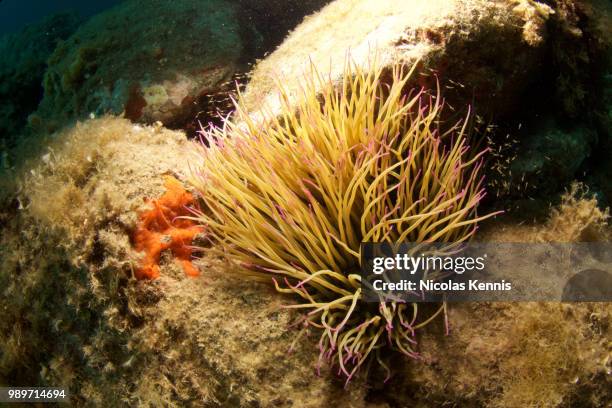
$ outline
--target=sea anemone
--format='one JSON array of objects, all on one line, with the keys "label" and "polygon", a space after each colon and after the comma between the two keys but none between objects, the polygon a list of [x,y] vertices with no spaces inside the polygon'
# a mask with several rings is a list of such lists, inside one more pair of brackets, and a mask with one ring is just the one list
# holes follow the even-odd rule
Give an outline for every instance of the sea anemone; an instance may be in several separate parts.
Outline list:
[{"label": "sea anemone", "polygon": [[390,373],[382,352],[389,349],[417,358],[415,333],[446,309],[444,304],[425,317],[416,303],[389,302],[367,303],[363,301],[360,274],[360,243],[365,242],[464,242],[475,234],[477,222],[493,215],[478,216],[477,206],[485,194],[479,173],[485,151],[472,152],[467,143],[467,116],[444,131],[441,116],[443,104],[438,91],[432,94],[424,89],[409,90],[415,66],[410,69],[400,66],[384,69],[375,63],[365,69],[347,61],[344,79],[337,83],[325,78],[313,67],[306,73],[300,93],[292,96],[279,82],[281,110],[276,115],[266,110],[257,120],[237,101],[234,117],[219,128],[211,128],[202,132],[204,141],[191,165],[190,182],[201,197],[202,207],[193,218],[206,227],[214,247],[238,266],[231,272],[273,282],[279,292],[291,294],[300,302],[286,307],[305,310],[299,321],[304,331],[314,329],[320,331],[318,368],[323,360],[329,360],[349,381],[364,364],[377,361]]}]

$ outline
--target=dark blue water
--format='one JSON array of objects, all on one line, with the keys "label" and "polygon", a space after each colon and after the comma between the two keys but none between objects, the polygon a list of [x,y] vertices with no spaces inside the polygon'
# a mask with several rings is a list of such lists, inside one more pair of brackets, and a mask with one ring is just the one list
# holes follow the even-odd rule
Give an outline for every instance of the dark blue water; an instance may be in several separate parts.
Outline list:
[{"label": "dark blue water", "polygon": [[114,5],[122,1],[120,0],[0,0],[0,35],[20,30],[25,25],[39,21],[48,15],[64,11],[72,10],[77,12],[84,17],[88,17]]}]

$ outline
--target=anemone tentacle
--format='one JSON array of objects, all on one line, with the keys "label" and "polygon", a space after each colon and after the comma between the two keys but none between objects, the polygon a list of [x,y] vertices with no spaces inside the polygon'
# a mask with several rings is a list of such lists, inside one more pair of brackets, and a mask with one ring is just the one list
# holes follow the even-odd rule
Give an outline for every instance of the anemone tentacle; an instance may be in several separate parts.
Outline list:
[{"label": "anemone tentacle", "polygon": [[340,84],[331,83],[311,67],[297,101],[291,104],[288,92],[279,84],[282,107],[279,115],[265,114],[263,121],[252,118],[237,99],[235,117],[221,128],[209,129],[202,135],[206,142],[197,153],[190,181],[202,198],[202,210],[195,218],[204,225],[216,242],[215,248],[237,264],[236,272],[257,279],[272,280],[278,292],[294,294],[298,303],[288,307],[306,311],[300,321],[304,330],[314,329],[321,332],[319,364],[328,359],[349,381],[367,361],[376,361],[389,373],[381,355],[387,347],[417,359],[415,333],[445,310],[444,304],[431,315],[420,318],[417,304],[381,303],[377,309],[362,302],[359,274],[361,242],[461,242],[473,237],[476,223],[492,215],[478,215],[477,208],[484,192],[480,170],[484,152],[470,152],[467,138],[468,116],[448,129],[442,129],[440,121],[443,104],[440,94],[422,89],[407,91],[416,66],[409,69],[399,66],[386,71],[375,63],[366,69],[347,62],[346,72]]}]

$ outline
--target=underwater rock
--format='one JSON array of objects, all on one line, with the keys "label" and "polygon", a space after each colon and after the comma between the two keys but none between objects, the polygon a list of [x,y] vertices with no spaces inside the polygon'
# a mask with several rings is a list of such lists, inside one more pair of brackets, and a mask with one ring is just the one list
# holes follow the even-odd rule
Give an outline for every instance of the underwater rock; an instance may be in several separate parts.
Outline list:
[{"label": "underwater rock", "polygon": [[85,117],[91,113],[98,115],[106,113],[124,114],[130,120],[151,123],[159,121],[170,127],[178,127],[190,120],[202,109],[201,102],[206,96],[217,92],[234,74],[245,51],[245,36],[256,42],[258,37],[256,31],[238,19],[236,7],[230,2],[223,0],[183,0],[170,2],[158,0],[144,2],[129,0],[92,18],[68,39],[59,45],[49,60],[49,68],[44,79],[44,98],[32,121],[50,131],[72,119]]},{"label": "underwater rock", "polygon": [[209,406],[282,406],[319,407],[327,405],[364,407],[365,388],[357,386],[348,396],[326,368],[316,377],[313,362],[318,354],[315,341],[297,341],[292,349],[296,332],[287,329],[297,316],[280,306],[292,300],[279,296],[269,285],[227,279],[226,269],[234,266],[204,253],[194,264],[203,276],[194,279],[184,276],[183,263],[168,250],[161,253],[159,279],[139,282],[134,275],[144,255],[137,252],[131,239],[143,210],[149,210],[145,197],[160,197],[164,192],[164,181],[169,174],[179,179],[186,168],[185,153],[193,148],[184,133],[134,124],[127,120],[107,117],[79,123],[55,136],[43,154],[18,175],[20,187],[7,198],[0,189],[0,305],[0,382],[18,385],[36,384],[68,387],[73,405],[119,406],[123,405],[170,406],[205,403]]},{"label": "underwater rock", "polygon": [[461,400],[461,406],[486,407],[545,407],[549,408],[572,407],[606,407],[611,398],[609,353],[606,344],[612,332],[609,328],[612,312],[608,304],[604,303],[458,303],[449,310],[450,333],[447,337],[442,331],[428,333],[422,338],[423,363],[406,366],[404,375],[396,377],[385,391],[391,406],[446,406]]},{"label": "underwater rock", "polygon": [[15,140],[21,129],[25,126],[28,115],[36,109],[44,91],[41,84],[47,63],[47,59],[55,48],[58,42],[70,36],[82,21],[77,15],[70,13],[63,13],[47,17],[40,23],[29,25],[18,33],[6,35],[0,38],[0,104],[0,151],[4,151],[14,145]]},{"label": "underwater rock", "polygon": [[[466,303],[449,304],[450,333],[446,335],[443,327],[425,334],[421,340],[422,362],[404,366],[404,373],[391,381],[385,392],[393,406],[442,406],[461,401],[461,406],[490,407],[606,407],[612,396],[610,373],[611,368],[609,341],[612,335],[612,306],[608,303],[553,303],[517,302]],[[600,210],[595,199],[585,197],[581,186],[574,184],[558,206],[553,208],[545,222],[531,223],[502,222],[496,221],[485,226],[477,240],[485,242],[554,242],[609,241],[612,237],[609,211]]]},{"label": "underwater rock", "polygon": [[[556,14],[551,25],[550,46],[550,58],[548,62],[551,68],[547,74],[551,78],[541,78],[551,89],[545,91],[553,96],[547,103],[555,110],[558,119],[563,120],[583,121],[602,108],[602,95],[605,91],[604,74],[612,62],[609,55],[612,48],[612,3],[605,0],[576,1],[572,0],[555,0],[553,4]],[[536,85],[535,92],[543,91]]]},{"label": "underwater rock", "polygon": [[[608,50],[608,60],[607,71],[604,78],[603,85],[603,107],[597,117],[597,125],[600,142],[594,153],[594,169],[587,179],[588,184],[600,200],[601,204],[612,204],[612,159],[612,123],[612,44]],[[609,12],[610,24],[608,28],[610,32],[610,38],[612,38],[612,6],[609,6]]]},{"label": "underwater rock", "polygon": [[586,182],[604,208],[611,204],[610,177],[612,173],[606,168],[612,155],[609,127],[606,123],[609,82],[605,79],[612,66],[612,3],[600,0],[578,1],[566,0],[556,0],[550,3],[556,12],[549,20],[546,68],[542,75],[534,79],[533,84],[523,97],[523,107],[511,121],[501,125],[501,134],[509,134],[517,143],[509,157],[513,162],[508,166],[503,185],[508,193],[507,198],[524,214],[541,215],[573,179]]},{"label": "underwater rock", "polygon": [[[520,97],[543,60],[543,44],[546,34],[545,23],[554,10],[543,4],[526,1],[505,1],[493,2],[482,0],[419,0],[410,2],[350,0],[337,0],[308,17],[287,38],[279,48],[256,66],[245,94],[246,105],[252,110],[268,104],[274,110],[277,105],[274,82],[279,80],[297,92],[299,79],[311,63],[335,82],[342,74],[347,51],[356,64],[364,66],[376,51],[378,60],[385,66],[401,62],[410,65],[419,58],[427,68],[436,70],[444,88],[445,96],[449,102],[460,101],[462,105],[474,102],[481,113],[507,114],[520,106]],[[435,87],[435,78],[431,76],[422,80]]]},{"label": "underwater rock", "polygon": [[[164,176],[172,175],[180,180],[186,169],[185,153],[194,148],[183,133],[170,131],[159,126],[138,126],[125,119],[107,117],[77,124],[51,137],[50,144],[34,162],[15,175],[20,188],[9,196],[0,188],[0,345],[0,383],[15,385],[65,386],[71,391],[73,406],[139,406],[366,407],[454,405],[469,406],[603,406],[610,398],[610,306],[606,304],[539,305],[532,304],[454,305],[449,308],[450,336],[445,335],[442,321],[427,327],[419,347],[424,360],[393,359],[396,375],[385,385],[356,377],[346,389],[324,365],[321,377],[316,376],[313,362],[318,354],[315,338],[287,328],[297,316],[280,306],[293,300],[275,292],[271,286],[229,279],[231,263],[204,253],[194,264],[202,274],[197,279],[186,278],[180,263],[169,250],[160,253],[160,279],[138,282],[133,275],[143,257],[130,239],[149,198],[162,196]],[[495,31],[500,23],[520,49],[545,40],[546,32],[541,30],[542,15],[523,21],[505,2],[463,1],[431,1],[431,8],[454,4],[458,10],[418,15],[413,24],[448,21],[451,39],[470,40],[474,23]],[[515,241],[609,239],[608,215],[597,208],[595,199],[567,199],[545,225],[492,224],[478,239]],[[451,54],[437,48],[436,31],[421,33],[429,44],[419,43],[416,51],[390,43],[394,51],[381,57],[430,51],[440,58],[450,55],[466,75],[479,42],[506,54],[504,62],[517,57],[518,69],[539,52],[512,55],[515,49],[499,47],[487,29]],[[79,88],[100,89],[86,77],[55,95],[78,115],[89,113],[73,102],[92,97]],[[100,80],[121,60],[108,60],[114,51],[112,45],[99,55],[90,55],[86,71]],[[392,12],[381,26],[373,14],[351,23],[351,7],[342,9],[351,26],[368,25],[372,17],[377,36],[404,24]],[[352,41],[352,30],[328,28],[326,34],[344,44]],[[565,132],[560,139],[575,140],[583,148],[589,132],[577,126],[579,137]],[[344,50],[339,51],[333,41],[320,42],[321,53],[332,51],[343,62]],[[129,21],[137,27],[151,14],[135,12]],[[116,86],[149,78],[144,69]],[[529,2],[516,2],[527,15],[540,9]],[[508,75],[516,81],[527,73],[508,74],[509,64],[494,81]],[[371,9],[391,10],[391,3],[374,1]],[[494,66],[494,54],[488,54],[483,66]],[[160,88],[153,88],[150,98],[159,98]],[[489,13],[473,15],[476,5]],[[110,64],[99,75],[97,64]],[[425,2],[413,1],[413,6],[429,7]],[[476,70],[475,75],[487,75],[488,69]],[[321,60],[316,61],[321,70],[329,65]],[[281,46],[283,52],[300,52]]]},{"label": "underwater rock", "polygon": [[182,160],[176,153],[187,143],[183,134],[159,128],[145,128],[122,119],[106,118],[79,124],[56,135],[39,157],[14,176],[18,185],[13,191],[0,190],[0,245],[3,249],[0,253],[0,308],[4,312],[0,324],[0,382],[25,384],[54,383],[75,387],[75,402],[82,401],[84,391],[76,379],[87,377],[84,370],[99,371],[99,377],[89,379],[90,384],[106,382],[105,392],[112,394],[121,385],[112,381],[114,369],[129,360],[131,353],[125,346],[129,337],[125,330],[138,320],[130,305],[133,301],[128,295],[127,281],[139,256],[130,249],[129,232],[137,223],[137,212],[144,204],[143,197],[160,195],[163,191],[162,175],[180,169]]},{"label": "underwater rock", "polygon": [[[421,62],[418,84],[435,90],[437,79],[450,112],[450,124],[470,107],[478,125],[477,134],[485,135],[494,149],[511,140],[517,144],[498,156],[503,169],[499,174],[490,174],[488,178],[495,181],[494,196],[509,201],[509,207],[537,196],[536,212],[546,211],[549,204],[574,178],[583,180],[601,164],[609,162],[604,154],[590,154],[604,150],[604,137],[593,132],[594,117],[605,111],[602,78],[606,50],[610,51],[610,2],[595,0],[584,1],[564,0],[541,2],[530,0],[487,1],[483,0],[420,0],[409,2],[350,0],[336,0],[304,20],[273,53],[256,65],[244,96],[246,106],[253,112],[266,107],[276,112],[280,103],[275,82],[280,81],[290,90],[289,98],[298,93],[300,80],[312,64],[325,76],[339,84],[347,52],[357,65],[367,66],[374,53],[381,64],[391,66],[399,62],[410,66],[417,60]],[[506,165],[525,151],[527,155],[514,167],[528,167],[542,176],[532,178],[529,189],[523,189],[525,171],[510,174]],[[606,177],[594,175],[601,196],[612,196],[605,184]],[[553,117],[557,128],[542,130],[541,117]],[[573,153],[561,153],[560,148],[577,148]],[[546,137],[552,137],[555,143],[543,143]],[[513,185],[518,175],[521,186]],[[522,151],[518,155],[515,147],[520,145]],[[543,160],[551,163],[536,163]]]}]

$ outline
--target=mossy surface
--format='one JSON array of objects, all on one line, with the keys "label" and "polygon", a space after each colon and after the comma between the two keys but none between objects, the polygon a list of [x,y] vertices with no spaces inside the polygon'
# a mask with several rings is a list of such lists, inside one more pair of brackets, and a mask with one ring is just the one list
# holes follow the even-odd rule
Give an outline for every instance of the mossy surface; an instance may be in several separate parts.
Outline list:
[{"label": "mossy surface", "polygon": [[[16,385],[32,385],[57,384],[73,390],[75,403],[84,403],[95,390],[99,403],[114,405],[125,391],[125,377],[131,369],[118,374],[116,370],[136,353],[128,347],[129,334],[126,330],[142,324],[132,296],[136,288],[127,285],[137,254],[133,254],[127,233],[136,223],[136,210],[143,205],[143,196],[160,194],[162,190],[161,174],[179,168],[180,161],[165,154],[166,148],[187,143],[182,134],[159,129],[137,127],[124,120],[106,118],[79,125],[58,135],[38,160],[30,163],[16,181],[20,188],[12,192],[2,191],[0,277],[3,289],[0,299],[3,316],[0,327],[0,383]],[[142,159],[149,156],[158,157],[153,163]]]},{"label": "mossy surface", "polygon": [[205,254],[195,264],[203,277],[195,279],[186,277],[179,262],[169,253],[162,253],[160,261],[161,277],[154,281],[137,281],[133,276],[144,254],[136,252],[130,239],[142,210],[147,209],[145,198],[162,196],[164,177],[170,175],[180,179],[186,165],[184,157],[191,144],[183,134],[158,127],[145,127],[111,117],[83,122],[58,134],[44,152],[24,166],[11,193],[3,190],[0,218],[0,311],[0,385],[68,386],[75,406],[241,406],[320,407],[331,401],[337,406],[347,400],[361,407],[365,388],[348,397],[327,370],[317,377],[311,364],[317,352],[312,341],[301,343],[288,355],[294,333],[286,328],[295,317],[280,307],[282,301],[267,286],[225,279],[226,263]]},{"label": "mossy surface", "polygon": [[[398,376],[385,388],[374,393],[376,400],[386,400],[382,396],[390,396],[390,406],[424,406],[453,404],[470,407],[606,407],[610,397],[610,368],[612,325],[612,306],[608,303],[460,303],[449,306],[450,335],[444,335],[442,327],[427,333],[421,338],[424,362],[407,368],[403,376]],[[579,185],[575,185],[563,198],[561,203],[550,210],[547,220],[539,223],[493,222],[488,224],[479,236],[480,240],[490,242],[566,242],[611,240],[612,230],[609,224],[609,213],[598,208],[596,200],[588,197]]]}]

